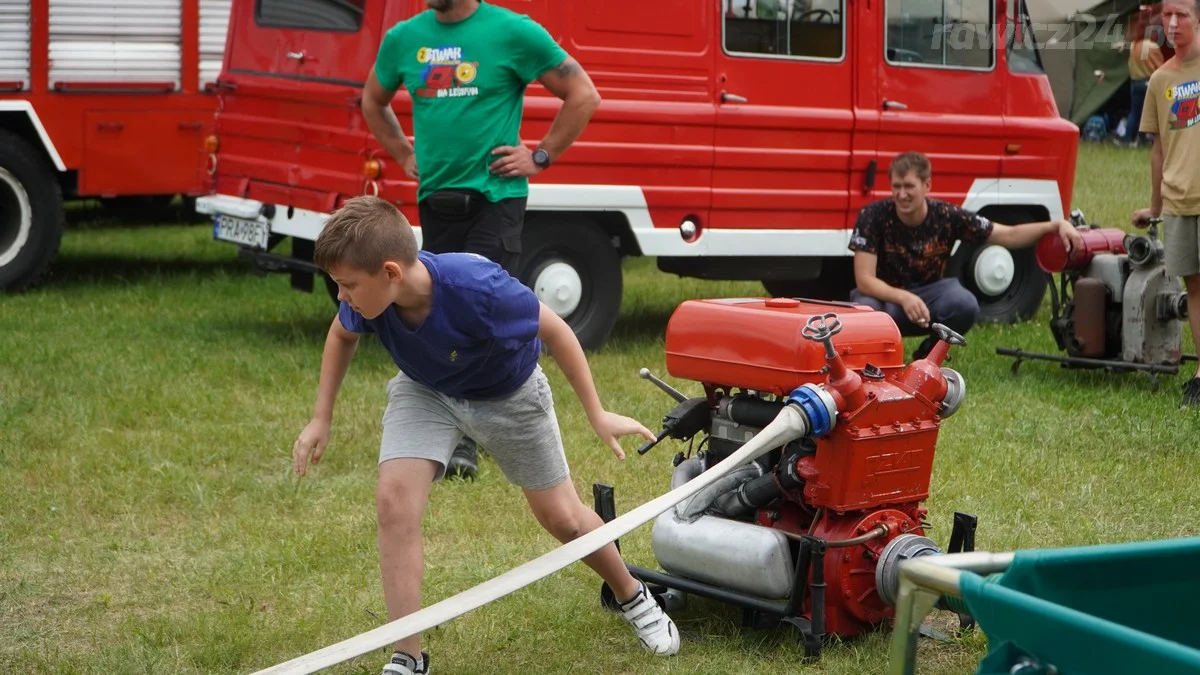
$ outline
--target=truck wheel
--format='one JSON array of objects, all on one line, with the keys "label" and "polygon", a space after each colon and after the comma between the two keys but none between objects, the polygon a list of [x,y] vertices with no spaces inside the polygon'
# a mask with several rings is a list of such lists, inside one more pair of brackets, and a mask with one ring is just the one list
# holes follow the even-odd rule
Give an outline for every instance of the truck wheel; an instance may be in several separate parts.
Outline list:
[{"label": "truck wheel", "polygon": [[1046,275],[1037,264],[1034,247],[1012,250],[996,245],[986,245],[977,247],[962,246],[951,262],[952,269],[966,288],[977,297],[980,307],[979,323],[1009,323],[1026,320],[1033,316],[1041,306],[1047,286]]},{"label": "truck wheel", "polygon": [[539,299],[566,321],[586,350],[597,350],[606,340],[618,317],[623,291],[623,281],[618,252],[604,232],[588,222],[570,221],[549,222],[535,219],[527,222],[523,232],[519,279],[536,293]]},{"label": "truck wheel", "polygon": [[0,129],[0,290],[19,291],[35,285],[45,275],[58,251],[61,242],[65,217],[58,179],[40,151],[18,135]]}]

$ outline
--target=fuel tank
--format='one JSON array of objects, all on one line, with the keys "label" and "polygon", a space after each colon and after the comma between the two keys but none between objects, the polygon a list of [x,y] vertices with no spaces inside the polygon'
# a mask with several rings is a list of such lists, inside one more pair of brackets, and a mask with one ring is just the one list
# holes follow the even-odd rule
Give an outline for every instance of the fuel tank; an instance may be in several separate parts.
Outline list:
[{"label": "fuel tank", "polygon": [[[652,527],[652,548],[660,566],[670,574],[765,598],[784,599],[791,594],[794,562],[788,538],[780,531],[760,525],[705,514],[723,493],[736,487],[738,480],[748,480],[762,474],[761,469],[753,465],[740,467],[727,477],[741,474],[723,486],[719,481],[660,515]],[[704,463],[698,455],[679,463],[672,476],[671,488],[675,489],[699,476],[704,471]]]},{"label": "fuel tank", "polygon": [[822,344],[806,338],[802,332],[810,318],[835,313],[842,328],[831,339],[847,368],[858,370],[870,364],[886,373],[904,367],[902,336],[894,321],[885,313],[860,304],[787,298],[732,298],[689,300],[681,304],[672,315],[666,328],[665,351],[666,368],[672,377],[785,396],[804,383],[823,383],[826,358]]},{"label": "fuel tank", "polygon": [[768,599],[786,599],[791,592],[794,561],[787,537],[778,530],[754,524],[707,515],[690,522],[678,519],[673,509],[659,516],[652,529],[652,546],[656,559],[663,569],[674,575]]}]

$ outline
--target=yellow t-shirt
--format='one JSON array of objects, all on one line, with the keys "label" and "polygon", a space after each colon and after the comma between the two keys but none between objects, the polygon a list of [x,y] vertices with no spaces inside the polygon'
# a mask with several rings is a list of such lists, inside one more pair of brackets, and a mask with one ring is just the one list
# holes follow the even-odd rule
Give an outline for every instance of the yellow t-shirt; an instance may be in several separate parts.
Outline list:
[{"label": "yellow t-shirt", "polygon": [[1161,190],[1164,213],[1172,215],[1200,215],[1200,148],[1200,55],[1185,63],[1173,58],[1155,71],[1149,81],[1140,128],[1141,132],[1158,136],[1162,144],[1164,160]]}]

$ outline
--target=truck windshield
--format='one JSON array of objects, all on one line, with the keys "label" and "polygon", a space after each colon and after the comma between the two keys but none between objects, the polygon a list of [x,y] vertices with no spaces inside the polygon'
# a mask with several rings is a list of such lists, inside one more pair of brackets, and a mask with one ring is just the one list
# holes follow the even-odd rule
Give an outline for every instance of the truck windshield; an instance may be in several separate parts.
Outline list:
[{"label": "truck windshield", "polygon": [[1043,69],[1037,45],[1037,38],[1032,28],[1026,4],[1024,0],[1008,3],[1008,19],[1006,27],[1006,49],[1008,65],[1011,72],[1020,73],[1042,73]]},{"label": "truck windshield", "polygon": [[257,0],[255,11],[256,24],[263,27],[296,29],[327,32],[358,32],[362,24],[364,0]]}]

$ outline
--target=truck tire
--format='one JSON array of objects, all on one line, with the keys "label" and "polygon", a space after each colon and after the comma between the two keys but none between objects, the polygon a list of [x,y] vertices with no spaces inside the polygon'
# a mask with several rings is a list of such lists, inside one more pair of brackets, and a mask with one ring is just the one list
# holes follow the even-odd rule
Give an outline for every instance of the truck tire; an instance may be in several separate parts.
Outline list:
[{"label": "truck tire", "polygon": [[1041,306],[1047,287],[1046,275],[1037,264],[1034,247],[1012,250],[997,245],[970,246],[962,245],[951,261],[951,272],[960,279],[964,287],[975,295],[980,305],[979,323],[1012,323],[1030,319]]},{"label": "truck tire", "polygon": [[536,217],[527,221],[522,234],[522,250],[518,278],[536,293],[541,301],[563,318],[576,335],[585,350],[595,350],[604,344],[619,315],[623,291],[623,280],[619,255],[609,238],[598,226],[583,220],[551,221]]},{"label": "truck tire", "polygon": [[7,291],[20,291],[35,285],[44,277],[59,249],[63,232],[65,216],[58,179],[42,152],[20,136],[0,129],[0,289]]}]

